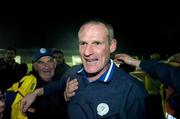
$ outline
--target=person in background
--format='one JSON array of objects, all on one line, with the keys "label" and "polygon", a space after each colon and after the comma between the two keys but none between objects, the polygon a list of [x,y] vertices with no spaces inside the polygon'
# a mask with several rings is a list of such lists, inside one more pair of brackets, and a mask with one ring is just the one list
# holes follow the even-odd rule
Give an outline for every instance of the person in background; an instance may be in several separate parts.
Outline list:
[{"label": "person in background", "polygon": [[[165,92],[164,95],[165,93],[164,108],[164,109],[166,113],[166,117],[174,116],[178,118],[180,118],[180,94],[175,92],[173,88],[170,86],[164,88]],[[176,68],[177,70],[180,69],[180,53],[177,53],[173,55],[168,58],[167,61],[165,61],[166,64],[171,66],[172,67]]]},{"label": "person in background", "polygon": [[32,93],[26,96],[21,102],[21,111],[26,112],[34,100],[41,95],[47,95],[54,92],[61,90],[65,90],[64,94],[66,99],[68,102],[68,115],[70,119],[96,119],[100,118],[105,119],[105,118],[118,119],[145,119],[145,100],[147,93],[142,83],[139,82],[127,73],[117,68],[112,59],[110,59],[110,54],[114,52],[116,49],[117,42],[114,37],[113,29],[111,25],[101,20],[90,20],[82,25],[78,33],[79,43],[79,51],[82,62],[82,64],[75,66],[66,72],[64,76],[59,80],[55,81],[47,86],[37,89]]},{"label": "person in background", "polygon": [[[115,57],[115,58],[118,63],[118,61],[120,62],[122,61],[130,65],[134,66],[139,67],[146,72],[150,74],[150,76],[161,81],[165,86],[167,88],[171,87],[170,90],[174,90],[169,92],[173,92],[174,98],[171,98],[171,103],[174,107],[175,111],[176,109],[176,114],[172,115],[178,118],[180,118],[179,115],[180,105],[180,101],[178,101],[180,96],[180,80],[179,82],[180,76],[180,67],[179,69],[180,63],[179,65],[180,57],[180,53],[178,53],[176,54],[168,59],[168,62],[165,63],[161,62],[153,61],[141,60],[135,59],[129,55],[125,54],[117,54]],[[169,117],[169,115],[167,116],[166,114],[166,117]],[[174,59],[176,59],[176,63],[175,61]],[[174,60],[169,60],[172,59]],[[171,97],[173,97],[172,95]],[[172,116],[171,114],[170,116]],[[175,67],[176,66],[178,67]]]},{"label": "person in background", "polygon": [[66,64],[64,56],[64,53],[60,50],[56,48],[53,48],[53,50],[52,48],[53,56],[56,60],[57,63],[54,77],[56,78],[54,79],[60,79],[65,72],[69,69],[70,69],[70,66],[67,64]]},{"label": "person in background", "polygon": [[129,55],[125,54],[117,54],[115,57],[117,61],[123,61],[128,64],[131,65],[138,67],[139,67],[143,70],[150,74],[151,76],[155,77],[161,81],[166,87],[171,86],[172,86],[172,87],[176,92],[180,93],[180,84],[179,77],[180,79],[180,75],[179,71],[180,72],[179,68],[175,68],[166,64],[161,62],[153,61],[141,60],[135,59]]},{"label": "person in background", "polygon": [[[145,72],[145,76],[144,83],[145,87],[148,92],[148,98],[147,100],[148,104],[147,104],[149,111],[148,110],[149,114],[148,118],[149,117],[150,117],[154,119],[164,119],[163,106],[162,99],[163,95],[161,95],[163,91],[163,85],[160,81],[160,80],[152,78],[149,74]],[[154,54],[151,54],[149,59],[152,61],[156,61],[160,62],[161,61],[161,57],[160,54],[156,53],[152,53]]]},{"label": "person in background", "polygon": [[[37,100],[33,103],[32,108],[36,109],[34,110],[36,111],[28,115],[29,117],[27,118],[32,119],[30,118],[34,119],[53,118],[59,118],[66,119],[67,117],[67,113],[66,102],[64,99],[64,97],[63,92],[59,92],[57,93],[53,93],[50,95],[45,95],[37,98]],[[34,71],[32,73],[37,79],[37,84],[36,89],[46,85],[49,83],[53,82],[54,80],[58,80],[56,76],[55,78],[55,71],[57,64],[56,59],[55,61],[54,55],[51,49],[43,48],[39,48],[35,53],[33,59],[33,67]]]},{"label": "person in background", "polygon": [[[66,119],[67,117],[66,104],[66,100],[65,102],[63,92],[53,93],[52,94],[47,96],[45,95],[37,98],[37,99],[32,105],[26,113],[26,114],[21,113],[19,109],[20,103],[23,97],[30,93],[36,89],[46,85],[54,80],[54,76],[56,65],[56,61],[53,56],[53,54],[51,50],[46,48],[41,48],[36,50],[33,57],[33,67],[31,72],[22,78],[20,82],[16,83],[10,88],[8,89],[5,97],[7,97],[6,100],[8,100],[8,90],[11,94],[12,91],[16,91],[17,90],[17,92],[15,92],[16,95],[13,101],[9,107],[11,108],[11,119],[18,119],[16,118],[25,119],[34,119],[55,118],[59,118]],[[16,88],[18,83],[18,89],[15,90],[13,89]]]},{"label": "person in background", "polygon": [[0,80],[0,87],[3,93],[5,93],[6,89],[8,88],[14,83],[20,80],[20,78],[18,76],[19,68],[19,64],[15,62],[16,52],[17,52],[15,48],[14,48],[8,47],[10,48],[5,49],[4,57],[2,58],[0,58],[0,77],[1,75]]}]

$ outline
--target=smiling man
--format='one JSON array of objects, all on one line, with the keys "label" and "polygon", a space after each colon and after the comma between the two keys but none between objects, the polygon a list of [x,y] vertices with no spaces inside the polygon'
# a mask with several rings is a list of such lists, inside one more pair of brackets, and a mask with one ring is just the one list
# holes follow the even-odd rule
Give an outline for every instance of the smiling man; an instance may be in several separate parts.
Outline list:
[{"label": "smiling man", "polygon": [[123,71],[118,69],[110,58],[110,54],[116,50],[117,41],[114,39],[114,35],[112,26],[100,20],[91,20],[82,25],[78,33],[79,41],[79,53],[83,64],[75,66],[66,72],[62,79],[56,82],[42,88],[37,89],[34,93],[24,98],[21,104],[21,111],[25,112],[38,95],[45,95],[49,94],[58,90],[65,90],[65,95],[66,99],[69,99],[68,106],[68,115],[70,119],[96,119],[100,118],[123,119],[143,119],[145,115],[145,99],[147,95],[143,85],[135,79]]}]

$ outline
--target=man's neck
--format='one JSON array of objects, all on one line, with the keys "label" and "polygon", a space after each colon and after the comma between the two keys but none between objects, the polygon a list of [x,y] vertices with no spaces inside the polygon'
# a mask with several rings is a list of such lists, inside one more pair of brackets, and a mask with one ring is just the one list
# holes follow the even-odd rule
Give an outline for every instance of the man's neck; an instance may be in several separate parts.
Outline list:
[{"label": "man's neck", "polygon": [[108,69],[109,65],[108,63],[103,69],[95,73],[91,74],[87,74],[87,79],[88,77],[89,82],[93,82],[99,79],[106,70]]}]

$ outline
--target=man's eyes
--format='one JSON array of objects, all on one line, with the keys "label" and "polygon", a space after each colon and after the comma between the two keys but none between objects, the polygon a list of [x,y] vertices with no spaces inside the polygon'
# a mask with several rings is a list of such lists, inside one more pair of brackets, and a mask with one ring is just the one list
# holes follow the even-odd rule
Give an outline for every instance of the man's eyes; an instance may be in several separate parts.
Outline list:
[{"label": "man's eyes", "polygon": [[83,45],[88,44],[84,42],[81,42],[78,44]]},{"label": "man's eyes", "polygon": [[[95,42],[91,44],[98,45],[103,44],[100,42]],[[82,42],[78,43],[81,45],[86,45],[88,43]]]},{"label": "man's eyes", "polygon": [[102,43],[100,42],[94,42],[95,45],[100,45]]},{"label": "man's eyes", "polygon": [[39,64],[43,64],[45,62],[40,61],[36,62]]}]

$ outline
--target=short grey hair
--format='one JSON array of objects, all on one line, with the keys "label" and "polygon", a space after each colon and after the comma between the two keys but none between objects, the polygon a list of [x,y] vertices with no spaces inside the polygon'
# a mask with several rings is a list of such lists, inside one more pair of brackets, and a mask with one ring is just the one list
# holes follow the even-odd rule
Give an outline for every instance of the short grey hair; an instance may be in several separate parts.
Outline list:
[{"label": "short grey hair", "polygon": [[102,24],[107,28],[108,32],[109,41],[112,41],[110,40],[114,39],[114,31],[112,25],[100,19],[93,19],[91,20],[90,20],[84,23],[80,28],[78,32],[78,38],[79,36],[79,35],[85,25],[90,24],[96,24],[94,25],[98,24]]}]

